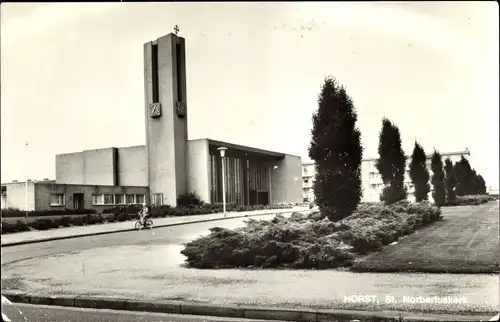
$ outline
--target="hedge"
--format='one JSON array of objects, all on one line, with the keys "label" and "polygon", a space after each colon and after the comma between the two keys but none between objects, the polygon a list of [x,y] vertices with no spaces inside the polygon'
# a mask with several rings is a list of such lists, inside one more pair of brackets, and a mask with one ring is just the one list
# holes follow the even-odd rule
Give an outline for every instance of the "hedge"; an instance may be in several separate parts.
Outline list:
[{"label": "hedge", "polygon": [[486,194],[488,195],[475,195],[457,196],[455,200],[456,201],[451,202],[447,201],[443,206],[460,206],[475,205],[479,205],[484,204],[488,202],[498,200],[498,195],[490,195]]},{"label": "hedge", "polygon": [[[102,214],[95,214],[95,211],[91,211],[85,215],[79,216],[65,216],[58,218],[43,218],[37,219],[33,222],[26,223],[24,220],[19,220],[15,223],[2,222],[2,234],[32,230],[45,230],[63,227],[89,225],[107,222],[120,222],[137,219],[140,206],[135,206],[116,207],[104,209]],[[204,204],[198,207],[193,206],[179,208],[167,206],[153,207],[150,208],[150,216],[153,218],[159,218],[218,213],[222,212],[223,208],[222,203],[216,204]],[[230,203],[226,205],[226,210],[239,212],[256,210],[273,209],[283,209],[292,208],[295,204],[279,204],[271,206],[264,206],[260,205],[252,206],[238,206]],[[55,211],[51,210],[46,211],[37,211],[37,216],[70,215],[75,211],[66,212],[59,210]],[[4,211],[2,211],[2,216],[7,217],[24,217],[25,212],[15,209],[6,209],[8,215],[4,216]],[[77,214],[83,214],[79,210]],[[20,212],[23,215],[19,216]]]},{"label": "hedge", "polygon": [[[28,211],[28,217],[47,216],[73,215],[78,214],[96,214],[98,210],[92,209],[84,209],[80,210],[68,209],[50,209],[48,210],[44,210]],[[2,217],[8,218],[17,217],[25,217],[27,212],[14,208],[6,208],[2,210]]]},{"label": "hedge", "polygon": [[233,230],[221,228],[212,228],[209,234],[187,243],[181,253],[186,256],[187,267],[212,269],[249,267],[268,268],[310,268],[321,269],[351,266],[354,260],[363,254],[378,250],[401,237],[412,233],[419,228],[442,219],[440,210],[428,203],[411,204],[406,201],[387,206],[381,203],[375,204],[360,204],[357,210],[352,215],[338,222],[333,222],[319,212],[315,212],[308,215],[294,213],[288,218],[278,215],[271,221],[249,219],[244,227]]}]

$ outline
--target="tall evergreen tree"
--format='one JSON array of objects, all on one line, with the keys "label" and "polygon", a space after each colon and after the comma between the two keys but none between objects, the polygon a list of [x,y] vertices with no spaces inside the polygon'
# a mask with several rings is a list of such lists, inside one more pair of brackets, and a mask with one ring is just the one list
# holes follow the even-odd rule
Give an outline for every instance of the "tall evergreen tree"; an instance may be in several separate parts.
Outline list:
[{"label": "tall evergreen tree", "polygon": [[429,172],[426,165],[426,155],[421,145],[415,142],[415,144],[411,159],[410,166],[409,164],[410,172],[410,177],[412,182],[414,186],[414,194],[416,202],[420,202],[424,200],[428,200],[428,194],[430,190],[429,179],[430,179]]},{"label": "tall evergreen tree", "polygon": [[479,190],[478,175],[475,170],[476,169],[472,169],[472,171],[469,186],[469,194],[472,195],[477,195],[480,193],[478,192]]},{"label": "tall evergreen tree", "polygon": [[318,109],[313,115],[313,128],[311,134],[311,140],[309,148],[309,156],[316,164],[315,200],[319,207],[331,220],[336,221],[349,216],[357,207],[362,197],[361,170],[362,155],[361,134],[356,126],[357,116],[352,100],[348,95],[344,87],[331,77],[326,77],[318,98]]},{"label": "tall evergreen tree", "polygon": [[479,174],[474,170],[472,170],[473,174],[473,183],[472,185],[474,188],[472,195],[473,194],[477,195],[486,194],[486,184],[482,176]]},{"label": "tall evergreen tree", "polygon": [[487,189],[485,180],[484,179],[481,175],[478,175],[477,178],[477,182],[478,194],[485,194],[487,193]]},{"label": "tall evergreen tree", "polygon": [[387,118],[383,118],[382,123],[382,128],[379,137],[379,145],[378,149],[379,157],[375,165],[380,175],[385,186],[379,199],[387,204],[391,204],[407,198],[407,191],[404,182],[406,162],[406,157],[402,148],[400,132],[397,126],[394,124]]},{"label": "tall evergreen tree", "polygon": [[434,201],[437,206],[440,207],[445,203],[445,195],[446,197],[444,178],[445,180],[445,175],[443,169],[442,155],[439,152],[435,151],[432,157],[431,162],[431,169],[433,173],[432,178],[432,183],[434,187],[433,196]]},{"label": "tall evergreen tree", "polygon": [[472,169],[468,160],[462,155],[460,161],[456,162],[454,166],[454,172],[456,179],[456,183],[455,192],[457,196],[461,196],[468,195],[473,193],[473,176]]},{"label": "tall evergreen tree", "polygon": [[445,175],[445,182],[446,198],[448,202],[454,202],[456,199],[456,195],[454,189],[455,189],[456,181],[455,175],[453,169],[453,164],[452,162],[448,157],[445,161],[445,167],[444,165]]}]

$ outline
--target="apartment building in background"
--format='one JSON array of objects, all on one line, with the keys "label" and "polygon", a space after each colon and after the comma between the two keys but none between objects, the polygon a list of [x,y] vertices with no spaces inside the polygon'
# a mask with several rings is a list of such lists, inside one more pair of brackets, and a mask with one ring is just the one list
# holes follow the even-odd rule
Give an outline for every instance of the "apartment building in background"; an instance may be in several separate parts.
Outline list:
[{"label": "apartment building in background", "polygon": [[[384,186],[380,175],[375,165],[377,158],[368,158],[362,160],[361,172],[363,195],[362,201],[367,202],[376,202],[380,200],[380,195]],[[303,192],[303,197],[305,202],[312,202],[314,199],[314,191],[313,186],[316,171],[314,162],[307,162],[302,164],[302,174],[303,180],[302,184]],[[448,158],[454,163],[460,160],[462,156],[467,159],[470,157],[470,152],[468,148],[463,151],[441,153],[443,164]],[[414,188],[409,173],[409,164],[411,161],[411,156],[407,156],[407,161],[405,177],[405,185],[408,191],[408,200],[413,201]],[[432,176],[431,165],[432,154],[428,154],[426,164],[431,176]],[[429,200],[432,200],[432,190],[429,194]]]}]

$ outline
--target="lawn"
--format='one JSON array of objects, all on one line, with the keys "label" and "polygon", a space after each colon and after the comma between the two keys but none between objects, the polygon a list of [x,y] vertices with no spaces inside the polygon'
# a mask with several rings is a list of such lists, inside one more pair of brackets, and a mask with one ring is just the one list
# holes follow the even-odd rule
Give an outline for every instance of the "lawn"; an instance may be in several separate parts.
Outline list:
[{"label": "lawn", "polygon": [[352,270],[360,272],[391,272],[406,271],[444,273],[496,273],[500,271],[499,248],[499,202],[491,202],[481,205],[442,208],[443,220],[417,231],[413,234],[399,240],[397,244],[385,247],[382,251],[374,253],[360,259],[353,264]]}]

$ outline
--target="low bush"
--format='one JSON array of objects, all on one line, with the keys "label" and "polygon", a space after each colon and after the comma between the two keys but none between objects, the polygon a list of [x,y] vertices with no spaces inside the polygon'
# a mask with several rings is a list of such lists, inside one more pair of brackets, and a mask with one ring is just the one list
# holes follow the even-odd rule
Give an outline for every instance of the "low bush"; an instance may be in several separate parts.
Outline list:
[{"label": "low bush", "polygon": [[351,215],[338,222],[333,222],[319,212],[315,212],[308,215],[293,213],[288,219],[278,215],[270,221],[249,219],[246,223],[245,227],[233,230],[218,228],[211,229],[209,234],[187,243],[181,253],[186,256],[186,266],[198,268],[226,268],[249,267],[272,268],[311,268],[320,269],[350,266],[359,255],[379,249],[403,236],[413,233],[416,229],[442,219],[440,210],[426,202],[414,204],[403,201],[387,206],[382,203],[370,204],[360,204],[357,210]]},{"label": "low bush", "polygon": [[177,203],[178,207],[185,207],[183,208],[190,207],[199,207],[203,205],[204,203],[201,199],[197,194],[193,192],[194,193],[189,193],[182,195],[177,198]]},{"label": "low bush", "polygon": [[59,226],[64,227],[70,227],[71,225],[71,218],[67,216],[64,216],[64,217],[57,219],[56,220]]},{"label": "low bush", "polygon": [[[92,209],[83,209],[79,210],[71,209],[47,209],[49,210],[44,210],[28,211],[28,217],[49,216],[71,215],[80,214],[96,214],[98,210]],[[2,217],[8,218],[19,217],[25,217],[27,212],[14,208],[7,208],[2,210]]]},{"label": "low bush", "polygon": [[460,206],[475,205],[479,205],[487,203],[487,202],[492,201],[498,200],[498,196],[485,194],[487,195],[474,195],[458,196],[457,195],[455,200],[451,202],[447,202],[442,206]]},{"label": "low bush", "polygon": [[2,234],[19,232],[28,231],[30,230],[30,228],[28,224],[27,225],[25,221],[19,220],[15,223],[6,223],[2,222]]},{"label": "low bush", "polygon": [[103,214],[120,213],[127,213],[129,214],[138,213],[139,211],[142,207],[141,205],[134,205],[136,204],[132,205],[119,206],[103,209],[102,212]]},{"label": "low bush", "polygon": [[[17,224],[7,223],[2,223],[2,234],[29,230],[32,228],[36,230],[44,230],[62,227],[92,225],[107,222],[122,222],[130,220],[135,220],[142,205],[128,205],[104,209],[100,215],[94,210],[74,211],[76,210],[52,210],[29,212],[29,216],[37,216],[41,213],[52,216],[59,215],[66,215],[59,218],[41,218],[27,224],[23,221],[17,221],[22,223],[23,227]],[[177,216],[199,215],[215,213],[219,213],[223,211],[223,207],[222,203],[208,204],[204,203],[196,205],[196,202],[190,202],[190,205],[185,207],[155,206],[150,207],[150,216],[153,218],[161,218]],[[270,206],[257,205],[251,206],[239,206],[234,203],[226,203],[226,211],[231,212],[239,212],[269,209],[286,209],[291,208],[295,205],[282,203]],[[25,212],[18,209],[9,208],[2,210],[2,216],[7,217],[25,217]],[[187,196],[186,200],[195,200],[194,196]],[[83,215],[81,216],[68,216],[76,213]]]},{"label": "low bush", "polygon": [[60,227],[59,226],[59,224],[53,219],[50,218],[46,219],[38,219],[28,225],[37,230],[47,230]]}]

